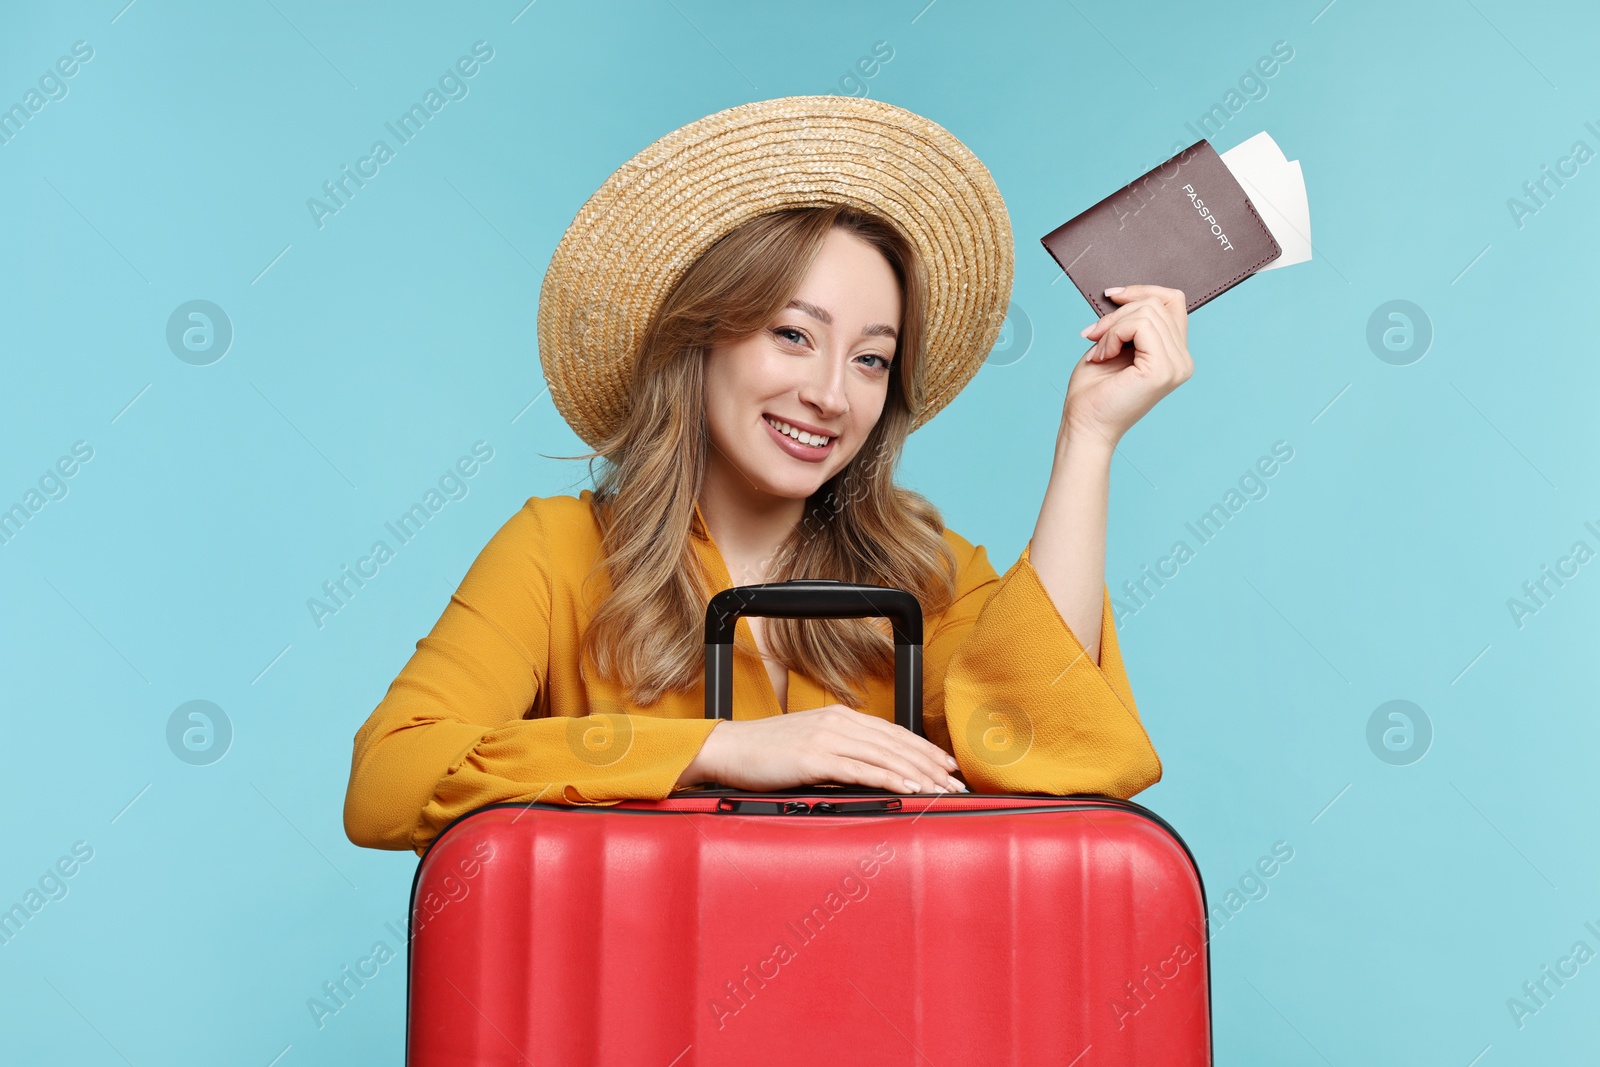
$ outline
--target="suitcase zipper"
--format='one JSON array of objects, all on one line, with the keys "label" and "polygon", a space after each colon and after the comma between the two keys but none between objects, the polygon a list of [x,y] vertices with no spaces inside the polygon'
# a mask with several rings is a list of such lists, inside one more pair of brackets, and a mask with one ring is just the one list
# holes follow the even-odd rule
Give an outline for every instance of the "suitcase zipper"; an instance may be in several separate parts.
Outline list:
[{"label": "suitcase zipper", "polygon": [[780,801],[722,797],[718,799],[716,811],[726,813],[769,814],[825,814],[880,813],[900,810],[902,806],[900,798],[891,798],[856,801],[818,801],[813,804],[798,800]]},{"label": "suitcase zipper", "polygon": [[723,797],[718,799],[716,811],[721,812],[736,812],[758,814],[801,814],[807,812],[809,806],[806,802],[798,800],[776,801]]},{"label": "suitcase zipper", "polygon": [[849,801],[836,802],[830,801],[819,801],[812,805],[812,814],[822,814],[879,813],[899,810],[902,806],[902,801],[898,798],[886,798],[879,800]]}]

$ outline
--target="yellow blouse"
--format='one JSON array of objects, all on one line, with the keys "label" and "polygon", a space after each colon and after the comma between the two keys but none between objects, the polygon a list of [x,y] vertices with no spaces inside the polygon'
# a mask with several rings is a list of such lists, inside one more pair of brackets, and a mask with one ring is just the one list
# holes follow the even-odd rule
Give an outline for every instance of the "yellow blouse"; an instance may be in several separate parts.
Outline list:
[{"label": "yellow blouse", "polygon": [[[607,586],[603,570],[584,597],[579,588],[602,549],[589,489],[576,496],[533,497],[495,533],[469,569],[444,611],[356,735],[343,817],[347,835],[357,846],[422,852],[452,819],[485,804],[536,800],[577,805],[665,798],[715,723],[704,718],[704,682],[644,709],[629,709],[621,687],[579,676],[578,640]],[[997,575],[984,550],[945,530],[959,564],[956,600],[942,616],[924,619],[924,729],[928,738],[957,758],[962,778],[974,792],[1101,793],[1126,799],[1160,780],[1162,767],[1140,720],[1118,646],[1108,589],[1103,602],[1100,663],[1096,664],[1063,620],[1024,551],[1004,576]],[[734,716],[749,719],[841,702],[808,678],[789,671],[786,708],[781,709],[745,618],[735,623]],[[691,541],[720,590],[733,582],[697,507]],[[861,684],[865,699],[859,710],[893,721],[893,678],[887,674]]]}]

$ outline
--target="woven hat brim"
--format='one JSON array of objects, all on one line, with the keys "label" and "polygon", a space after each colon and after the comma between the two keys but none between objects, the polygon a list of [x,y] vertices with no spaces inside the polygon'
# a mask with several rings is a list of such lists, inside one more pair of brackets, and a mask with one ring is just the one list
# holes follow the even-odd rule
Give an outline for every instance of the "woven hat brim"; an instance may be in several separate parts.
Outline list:
[{"label": "woven hat brim", "polygon": [[630,410],[628,389],[634,357],[647,325],[675,284],[706,249],[744,221],[785,208],[848,202],[889,218],[911,239],[924,263],[929,286],[924,334],[924,403],[913,419],[913,430],[943,409],[980,369],[1003,325],[1013,284],[1014,252],[1009,215],[991,174],[964,144],[938,124],[897,106],[869,99],[832,96],[798,96],[738,105],[678,128],[649,145],[612,174],[584,204],[557,245],[541,286],[537,328],[540,360],[554,404],[579,436],[594,448],[622,425]]}]

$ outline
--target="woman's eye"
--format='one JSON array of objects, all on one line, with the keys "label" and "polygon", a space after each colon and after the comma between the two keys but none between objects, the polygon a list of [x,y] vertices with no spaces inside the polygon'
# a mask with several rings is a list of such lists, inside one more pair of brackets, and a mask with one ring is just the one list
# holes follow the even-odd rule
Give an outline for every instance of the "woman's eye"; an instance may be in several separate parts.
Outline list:
[{"label": "woman's eye", "polygon": [[880,355],[876,354],[867,354],[864,358],[880,360],[881,368],[887,370],[891,365],[891,361]]},{"label": "woman's eye", "polygon": [[806,339],[806,335],[798,329],[793,327],[777,327],[773,332],[783,338],[797,344],[804,343]]}]

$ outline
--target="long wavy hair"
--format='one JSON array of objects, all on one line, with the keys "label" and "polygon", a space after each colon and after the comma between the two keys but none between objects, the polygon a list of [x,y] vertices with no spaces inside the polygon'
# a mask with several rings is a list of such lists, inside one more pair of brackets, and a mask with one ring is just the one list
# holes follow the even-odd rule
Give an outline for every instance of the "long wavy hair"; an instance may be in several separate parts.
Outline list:
[{"label": "long wavy hair", "polygon": [[[916,595],[927,618],[943,613],[953,600],[957,565],[938,509],[918,493],[894,485],[893,478],[914,415],[922,401],[922,362],[927,279],[914,247],[892,222],[851,204],[782,210],[757,217],[723,236],[688,269],[644,331],[630,386],[631,414],[623,426],[586,457],[603,465],[592,499],[603,533],[601,566],[609,573],[611,588],[579,641],[586,675],[589,664],[626,691],[633,704],[649,707],[669,691],[688,691],[704,678],[704,614],[713,590],[691,543],[694,510],[706,464],[705,363],[711,347],[740,340],[765,327],[795,295],[829,232],[836,227],[857,236],[884,254],[900,285],[903,311],[884,409],[858,454],[806,501],[803,516],[768,563],[766,581],[816,577],[903,588]],[[858,682],[867,675],[892,675],[893,641],[887,621],[875,619],[767,619],[764,631],[772,655],[850,706],[859,706]]]}]

